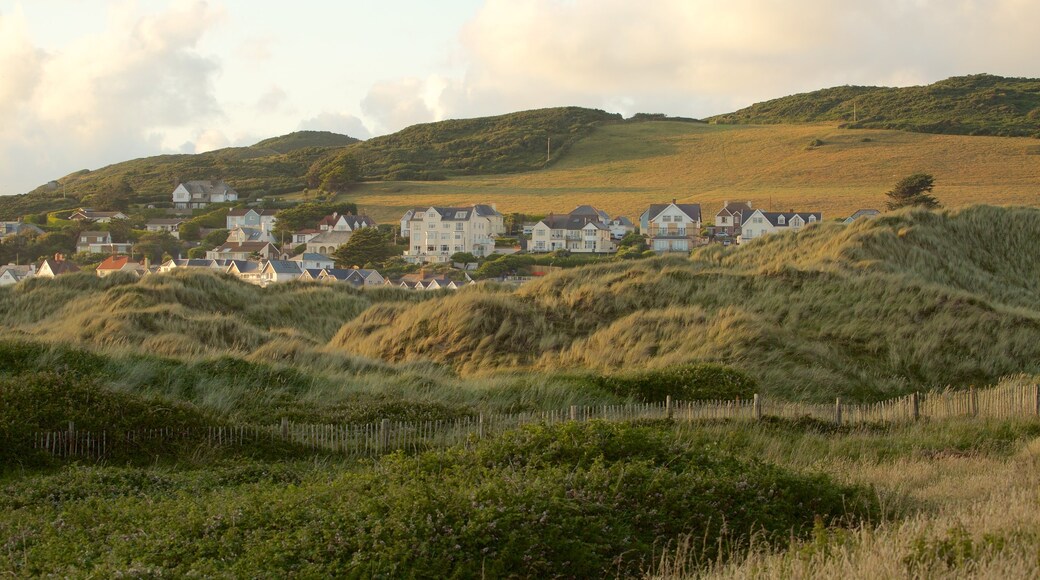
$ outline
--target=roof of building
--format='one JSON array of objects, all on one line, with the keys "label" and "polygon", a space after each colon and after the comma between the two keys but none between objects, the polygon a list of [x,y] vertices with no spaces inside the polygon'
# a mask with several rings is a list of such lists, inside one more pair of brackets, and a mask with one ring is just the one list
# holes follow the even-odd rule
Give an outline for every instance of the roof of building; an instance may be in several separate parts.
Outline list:
[{"label": "roof of building", "polygon": [[624,216],[618,216],[611,221],[612,225],[634,226],[633,222],[628,218]]},{"label": "roof of building", "polygon": [[37,233],[43,233],[42,229],[33,224],[17,221],[5,221],[0,223],[0,236],[15,235],[27,230]]},{"label": "roof of building", "polygon": [[156,219],[151,219],[146,222],[146,225],[178,225],[187,221],[187,218],[154,218]]},{"label": "roof of building", "polygon": [[860,209],[844,220],[844,223],[850,223],[857,220],[857,219],[874,217],[880,215],[880,211],[876,209]]},{"label": "roof of building", "polygon": [[261,262],[248,260],[229,260],[226,266],[226,272],[231,273],[232,269],[241,273],[258,273],[261,269]]},{"label": "roof of building", "polygon": [[122,270],[123,268],[128,266],[140,268],[144,268],[143,264],[132,260],[127,256],[110,256],[104,260],[97,266],[96,270]]},{"label": "roof of building", "polygon": [[228,242],[213,250],[214,252],[223,253],[235,253],[261,251],[272,245],[270,242],[247,241],[249,242]]},{"label": "roof of building", "polygon": [[251,212],[259,216],[275,216],[278,210],[272,209],[237,208],[229,211],[227,215],[229,217],[242,217]]},{"label": "roof of building", "polygon": [[308,244],[345,244],[353,234],[353,232],[347,231],[330,231],[332,230],[320,233],[309,241]]},{"label": "roof of building", "polygon": [[82,231],[79,237],[98,238],[106,239],[110,237],[110,233],[103,231]]},{"label": "roof of building", "polygon": [[71,273],[80,271],[79,267],[73,263],[63,259],[48,258],[41,262],[41,266],[37,269],[37,273],[42,269],[44,265],[47,265],[52,273],[56,275]]},{"label": "roof of building", "polygon": [[[742,225],[746,224],[753,215],[760,214],[775,227],[788,227],[793,216],[799,216],[803,222],[808,223],[811,221],[818,222],[822,220],[822,212],[764,212],[760,210],[756,210],[747,214],[742,217]],[[809,220],[810,216],[814,217],[814,220]],[[781,216],[785,219],[780,223]]]},{"label": "roof of building", "polygon": [[673,202],[669,204],[653,204],[649,207],[648,214],[649,220],[653,220],[670,207],[674,206],[678,209],[693,221],[701,221],[701,209],[699,204],[681,204]]},{"label": "roof of building", "polygon": [[608,228],[595,219],[590,219],[591,216],[577,216],[570,214],[566,215],[549,215],[538,223],[543,223],[551,229],[564,230],[581,230],[590,224],[594,226],[598,229],[606,229]]},{"label": "roof of building", "polygon": [[314,229],[303,229],[295,232],[294,231],[294,235],[309,234],[320,234],[322,230]]},{"label": "roof of building", "polygon": [[306,252],[290,258],[291,261],[301,262],[299,261],[312,261],[333,262],[333,259],[323,254],[317,253],[308,253]]},{"label": "roof of building", "polygon": [[718,216],[739,214],[744,215],[745,212],[749,212],[753,210],[750,201],[746,202],[734,202],[724,201],[723,207],[716,215]]},{"label": "roof of building", "polygon": [[434,206],[423,208],[417,208],[413,210],[412,220],[422,220],[425,213],[431,209],[435,210],[441,217],[441,221],[469,221],[472,215],[483,217],[500,216],[501,214],[491,206],[482,204],[462,207],[440,207]]},{"label": "roof of building", "polygon": [[125,213],[118,211],[93,211],[95,210],[81,208],[77,210],[70,215],[69,219],[75,219],[75,216],[80,215],[87,219],[112,218],[119,216],[127,217]]},{"label": "roof of building", "polygon": [[239,232],[239,235],[244,235],[247,241],[253,242],[262,241],[270,236],[269,232],[263,229],[246,226],[236,226],[229,232],[229,236],[234,235],[235,232]]},{"label": "roof of building", "polygon": [[300,263],[289,260],[270,260],[265,263],[264,271],[272,270],[276,273],[283,274],[300,274],[304,271]]},{"label": "roof of building", "polygon": [[179,186],[183,186],[190,193],[194,195],[209,195],[229,193],[238,194],[235,190],[222,180],[217,181],[203,180],[195,180],[180,183]]}]

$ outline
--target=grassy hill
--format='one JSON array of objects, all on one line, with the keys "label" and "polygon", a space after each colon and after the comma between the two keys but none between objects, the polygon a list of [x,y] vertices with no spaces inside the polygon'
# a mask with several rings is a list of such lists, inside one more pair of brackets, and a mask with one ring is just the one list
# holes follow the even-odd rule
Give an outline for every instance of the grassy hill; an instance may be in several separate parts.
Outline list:
[{"label": "grassy hill", "polygon": [[851,128],[894,129],[927,133],[1040,137],[1040,79],[1010,78],[981,74],[947,79],[930,85],[899,88],[848,86],[831,88],[767,101],[732,113],[713,117],[710,121],[720,123],[761,124],[820,122],[839,122]]},{"label": "grassy hill", "polygon": [[[886,192],[902,177],[922,170],[936,177],[935,195],[949,208],[975,204],[1037,204],[1040,199],[1040,145],[1035,139],[924,134],[890,130],[840,128],[834,123],[795,125],[719,125],[656,121],[600,125],[570,149],[568,154],[548,168],[524,173],[464,177],[440,181],[368,182],[342,196],[382,222],[396,221],[408,209],[418,205],[448,205],[496,202],[500,211],[539,215],[568,211],[586,202],[616,215],[639,216],[649,204],[673,199],[702,204],[705,216],[712,217],[724,200],[751,200],[755,207],[779,210],[794,208],[822,210],[825,218],[843,217],[863,207],[883,207]],[[807,147],[815,138],[823,142],[822,146]]]}]

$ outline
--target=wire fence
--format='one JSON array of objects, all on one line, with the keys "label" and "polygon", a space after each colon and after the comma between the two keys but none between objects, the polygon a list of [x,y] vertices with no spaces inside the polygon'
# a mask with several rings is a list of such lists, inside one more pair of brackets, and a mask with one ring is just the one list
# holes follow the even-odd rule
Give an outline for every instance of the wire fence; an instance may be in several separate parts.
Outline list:
[{"label": "wire fence", "polygon": [[984,390],[946,391],[910,395],[870,404],[847,404],[836,398],[834,405],[772,401],[756,395],[751,399],[685,402],[668,400],[658,403],[593,406],[573,406],[568,409],[511,414],[485,414],[453,420],[407,421],[384,420],[365,424],[320,424],[298,423],[283,419],[280,424],[141,429],[125,431],[80,431],[71,422],[66,430],[34,433],[33,447],[56,457],[99,459],[145,451],[151,454],[159,454],[192,445],[214,448],[274,444],[335,453],[350,457],[375,457],[399,450],[414,452],[465,444],[526,425],[550,425],[598,420],[617,422],[660,419],[690,422],[713,420],[760,420],[764,417],[795,419],[807,418],[849,425],[911,422],[923,419],[937,420],[970,417],[1001,419],[1021,417],[1040,417],[1040,386],[1009,385]]}]

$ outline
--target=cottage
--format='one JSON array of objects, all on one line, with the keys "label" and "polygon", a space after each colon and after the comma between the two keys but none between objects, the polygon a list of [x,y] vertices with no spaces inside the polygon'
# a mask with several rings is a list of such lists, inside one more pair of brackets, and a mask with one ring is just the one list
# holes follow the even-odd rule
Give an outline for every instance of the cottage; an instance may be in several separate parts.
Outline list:
[{"label": "cottage", "polygon": [[184,268],[209,269],[224,272],[230,264],[230,260],[196,259],[171,259],[159,266],[157,270],[160,273],[170,272],[177,269]]},{"label": "cottage", "polygon": [[402,236],[406,231],[410,247],[404,254],[405,260],[414,263],[437,262],[448,262],[454,253],[467,252],[479,257],[489,255],[495,251],[495,237],[505,232],[503,216],[491,205],[477,205],[462,207],[432,207],[410,210],[402,219]]},{"label": "cottage", "polygon": [[277,210],[267,209],[258,209],[236,209],[229,211],[226,217],[226,229],[232,230],[238,227],[246,227],[261,230],[267,232],[273,231],[276,220]]},{"label": "cottage", "polygon": [[237,278],[245,282],[257,285],[261,285],[261,276],[263,263],[255,260],[230,260],[224,273]]},{"label": "cottage", "polygon": [[815,224],[822,220],[822,212],[764,212],[760,210],[755,210],[751,213],[746,215],[741,226],[741,234],[737,241],[742,243],[774,233],[785,231],[799,231],[804,227]]},{"label": "cottage", "polygon": [[642,232],[646,235],[649,241],[650,248],[657,252],[688,252],[700,243],[701,209],[699,204],[679,204],[675,198],[671,203],[663,204],[653,204],[641,215],[640,220]]},{"label": "cottage", "polygon": [[244,243],[247,242],[261,242],[276,243],[276,240],[271,231],[255,227],[236,225],[229,233],[226,242]]},{"label": "cottage", "polygon": [[238,192],[223,181],[198,180],[180,183],[174,190],[172,194],[174,207],[178,209],[192,209],[203,208],[210,204],[238,201]]},{"label": "cottage", "polygon": [[344,214],[340,214],[335,212],[318,221],[318,229],[321,231],[353,231],[365,227],[376,227],[376,223],[371,218],[362,215],[356,216],[350,213]]},{"label": "cottage", "polygon": [[125,213],[118,211],[95,211],[91,209],[81,208],[71,214],[68,219],[82,222],[101,223],[109,223],[115,219],[129,219]]},{"label": "cottage", "polygon": [[576,253],[609,253],[616,252],[618,246],[612,241],[609,225],[610,219],[608,214],[584,204],[567,215],[550,215],[536,224],[532,232],[532,239],[528,249],[534,253],[551,252],[557,250],[566,250]]},{"label": "cottage", "polygon": [[131,252],[132,248],[132,243],[114,243],[109,232],[99,231],[82,231],[77,242],[76,250],[80,253],[103,254],[127,254]]},{"label": "cottage", "polygon": [[322,232],[316,229],[304,229],[293,233],[292,239],[292,243],[294,246],[304,244],[306,244]]},{"label": "cottage", "polygon": [[139,276],[149,272],[147,265],[132,260],[126,256],[110,256],[100,263],[95,271],[98,277],[104,277],[117,272],[129,272]]},{"label": "cottage", "polygon": [[152,219],[146,222],[146,229],[150,232],[167,232],[173,237],[179,239],[179,226],[187,221],[185,218],[158,218]]},{"label": "cottage", "polygon": [[303,253],[290,259],[291,261],[299,263],[303,269],[319,269],[334,268],[335,265],[334,260],[322,254],[312,253]]},{"label": "cottage", "polygon": [[385,285],[386,281],[376,270],[366,269],[324,269],[319,276],[318,280],[327,281],[333,281],[346,282],[358,287],[372,287]]},{"label": "cottage", "polygon": [[4,266],[0,266],[0,286],[12,285],[17,283],[24,279],[27,279],[35,276],[36,272],[34,265],[21,265],[9,264]]},{"label": "cottage", "polygon": [[265,286],[275,283],[287,282],[299,279],[304,270],[298,262],[294,262],[290,260],[269,260],[263,264],[260,274],[260,285]]},{"label": "cottage", "polygon": [[71,262],[67,261],[63,254],[58,253],[52,258],[45,259],[36,270],[36,276],[42,278],[53,278],[57,276],[78,272],[80,268]]}]

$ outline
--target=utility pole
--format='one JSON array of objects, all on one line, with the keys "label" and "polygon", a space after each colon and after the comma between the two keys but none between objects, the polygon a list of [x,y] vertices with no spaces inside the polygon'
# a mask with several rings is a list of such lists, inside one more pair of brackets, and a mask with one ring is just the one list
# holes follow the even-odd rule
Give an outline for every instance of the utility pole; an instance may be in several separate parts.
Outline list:
[{"label": "utility pole", "polygon": [[546,164],[550,163],[551,155],[551,136],[550,136],[548,137],[547,138],[547,157]]}]

